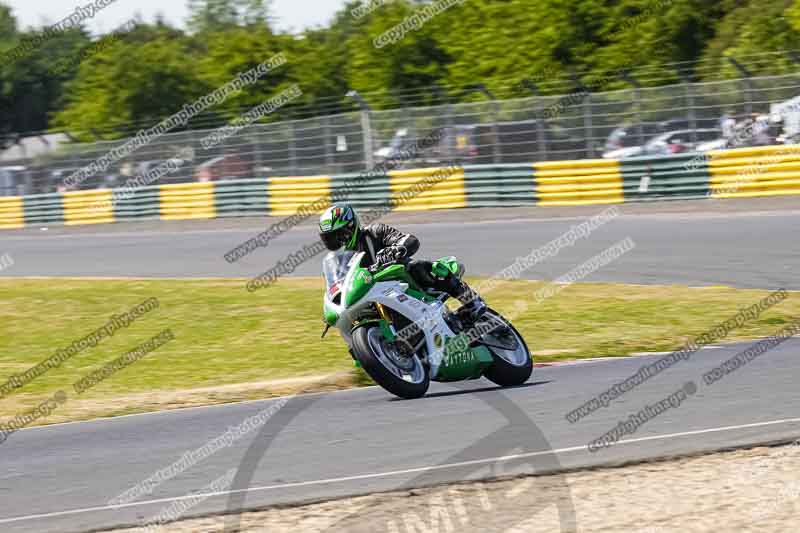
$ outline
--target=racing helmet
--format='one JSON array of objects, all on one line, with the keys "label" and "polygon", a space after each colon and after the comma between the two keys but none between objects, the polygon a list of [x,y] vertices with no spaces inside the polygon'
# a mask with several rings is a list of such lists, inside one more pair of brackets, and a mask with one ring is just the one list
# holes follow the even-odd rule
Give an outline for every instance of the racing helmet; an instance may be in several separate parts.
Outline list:
[{"label": "racing helmet", "polygon": [[327,249],[334,251],[344,247],[349,250],[354,250],[356,246],[357,238],[360,225],[357,214],[354,209],[346,205],[333,205],[322,214],[319,221],[320,237]]}]

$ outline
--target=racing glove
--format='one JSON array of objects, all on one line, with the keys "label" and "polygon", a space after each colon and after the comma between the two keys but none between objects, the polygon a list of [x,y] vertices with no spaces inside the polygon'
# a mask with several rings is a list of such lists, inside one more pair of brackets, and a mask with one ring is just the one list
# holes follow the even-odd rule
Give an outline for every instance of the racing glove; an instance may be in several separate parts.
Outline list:
[{"label": "racing glove", "polygon": [[376,255],[375,265],[386,265],[394,263],[399,260],[405,258],[407,255],[407,250],[405,246],[389,246],[379,251]]}]

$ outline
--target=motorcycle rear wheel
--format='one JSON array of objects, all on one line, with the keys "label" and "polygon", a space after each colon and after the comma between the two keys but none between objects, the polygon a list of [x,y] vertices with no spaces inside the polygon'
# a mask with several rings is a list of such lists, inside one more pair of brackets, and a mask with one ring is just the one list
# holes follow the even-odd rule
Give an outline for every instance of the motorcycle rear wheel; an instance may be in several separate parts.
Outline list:
[{"label": "motorcycle rear wheel", "polygon": [[[505,332],[495,331],[483,335],[478,342],[487,348],[490,352],[494,361],[490,367],[484,372],[484,377],[496,384],[504,387],[521,385],[529,380],[533,372],[533,358],[522,336],[507,319],[490,308],[481,320],[488,319],[495,323],[499,322],[507,328]],[[508,348],[500,348],[504,345]]]}]

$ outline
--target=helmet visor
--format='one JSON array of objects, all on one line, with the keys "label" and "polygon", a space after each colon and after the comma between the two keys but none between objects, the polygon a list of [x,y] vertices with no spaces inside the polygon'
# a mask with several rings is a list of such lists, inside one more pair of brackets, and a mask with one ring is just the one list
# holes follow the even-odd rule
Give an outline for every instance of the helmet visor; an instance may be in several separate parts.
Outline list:
[{"label": "helmet visor", "polygon": [[341,248],[344,244],[340,238],[341,230],[334,232],[320,233],[320,238],[328,250],[335,251]]},{"label": "helmet visor", "polygon": [[332,231],[320,233],[320,237],[326,248],[332,251],[336,251],[346,245],[349,241],[353,234],[353,229],[352,224],[348,224],[348,225]]}]

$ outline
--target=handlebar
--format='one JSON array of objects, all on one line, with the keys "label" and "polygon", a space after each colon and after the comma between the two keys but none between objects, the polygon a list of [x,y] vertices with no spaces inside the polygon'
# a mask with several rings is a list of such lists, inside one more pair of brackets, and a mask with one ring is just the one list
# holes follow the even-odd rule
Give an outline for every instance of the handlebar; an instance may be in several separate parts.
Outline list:
[{"label": "handlebar", "polygon": [[370,266],[367,270],[373,275],[382,270],[390,266],[397,264],[403,265],[405,268],[410,260],[407,258],[401,258],[385,263],[377,263]]},{"label": "handlebar", "polygon": [[372,274],[376,274],[385,268],[395,263],[385,263],[383,264],[375,264],[368,267],[368,271]]}]

